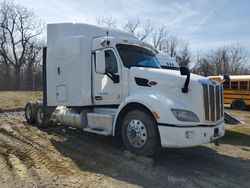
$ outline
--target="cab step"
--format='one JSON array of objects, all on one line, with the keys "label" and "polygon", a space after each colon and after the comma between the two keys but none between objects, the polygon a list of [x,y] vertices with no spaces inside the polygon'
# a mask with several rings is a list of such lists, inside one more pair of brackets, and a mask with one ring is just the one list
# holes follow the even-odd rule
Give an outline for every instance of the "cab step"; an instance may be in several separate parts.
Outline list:
[{"label": "cab step", "polygon": [[[114,116],[109,114],[97,113],[87,113],[87,117],[88,127],[86,127],[91,129],[91,131],[95,131],[96,133],[101,132],[106,132],[111,134],[111,133],[113,129],[113,122]],[[102,130],[104,131],[100,131],[101,130]]]}]

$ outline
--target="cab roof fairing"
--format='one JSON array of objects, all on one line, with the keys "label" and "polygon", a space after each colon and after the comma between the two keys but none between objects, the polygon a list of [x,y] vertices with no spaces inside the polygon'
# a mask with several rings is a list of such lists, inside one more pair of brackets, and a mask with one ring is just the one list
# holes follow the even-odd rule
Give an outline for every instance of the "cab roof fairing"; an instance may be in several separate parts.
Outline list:
[{"label": "cab roof fairing", "polygon": [[157,49],[154,48],[154,47],[147,43],[143,42],[136,38],[119,37],[107,36],[101,36],[103,37],[98,37],[94,38],[94,44],[93,46],[94,50],[99,48],[104,47],[102,44],[103,44],[105,40],[109,40],[110,42],[110,44],[109,45],[105,45],[105,47],[112,46],[110,47],[114,47],[116,44],[120,44],[131,45],[136,46],[144,48],[153,52],[153,54],[157,55],[159,53]]},{"label": "cab roof fairing", "polygon": [[66,38],[72,36],[80,35],[87,38],[91,38],[93,39],[97,37],[111,36],[116,37],[123,37],[132,39],[136,39],[138,40],[134,35],[128,32],[116,29],[92,25],[81,23],[53,23],[47,25],[47,42],[48,44],[53,43],[64,38]]}]

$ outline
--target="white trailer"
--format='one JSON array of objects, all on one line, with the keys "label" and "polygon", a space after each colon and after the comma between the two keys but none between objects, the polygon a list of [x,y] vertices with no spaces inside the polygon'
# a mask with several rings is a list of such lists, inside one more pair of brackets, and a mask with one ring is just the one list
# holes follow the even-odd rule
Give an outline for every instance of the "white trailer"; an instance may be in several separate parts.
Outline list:
[{"label": "white trailer", "polygon": [[108,136],[122,136],[126,148],[132,152],[141,155],[151,155],[159,146],[166,147],[191,147],[216,140],[224,135],[223,89],[220,84],[207,78],[192,74],[184,67],[179,67],[181,71],[162,69],[156,57],[158,51],[146,43],[139,40],[131,34],[123,31],[84,24],[64,23],[60,24],[47,24],[47,46],[44,50],[43,66],[44,92],[43,103],[27,103],[25,110],[25,116],[28,123],[35,123],[41,127],[48,127],[52,122],[80,128],[85,131]]}]

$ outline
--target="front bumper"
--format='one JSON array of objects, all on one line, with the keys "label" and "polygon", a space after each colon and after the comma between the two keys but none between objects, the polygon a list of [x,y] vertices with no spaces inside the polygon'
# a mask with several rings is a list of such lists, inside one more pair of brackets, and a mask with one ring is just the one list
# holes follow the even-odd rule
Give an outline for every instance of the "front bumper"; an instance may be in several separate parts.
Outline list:
[{"label": "front bumper", "polygon": [[180,148],[185,147],[191,147],[200,145],[206,143],[208,143],[221,137],[225,134],[225,132],[224,121],[213,126],[209,125],[209,126],[202,125],[193,127],[189,126],[182,127],[180,126],[175,126],[164,124],[160,124],[158,125],[161,142],[162,147]]}]

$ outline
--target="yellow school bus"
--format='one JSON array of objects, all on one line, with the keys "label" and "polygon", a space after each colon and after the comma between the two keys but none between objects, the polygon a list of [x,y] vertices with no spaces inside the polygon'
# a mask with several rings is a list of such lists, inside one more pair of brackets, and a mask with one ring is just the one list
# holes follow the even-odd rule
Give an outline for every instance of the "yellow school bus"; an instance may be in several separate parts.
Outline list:
[{"label": "yellow school bus", "polygon": [[229,76],[230,80],[226,81],[224,81],[224,77],[222,76],[210,76],[210,78],[214,80],[219,82],[223,82],[224,94],[224,104],[229,104],[233,109],[244,110],[249,106],[250,106],[250,75],[239,75],[235,76]]}]

